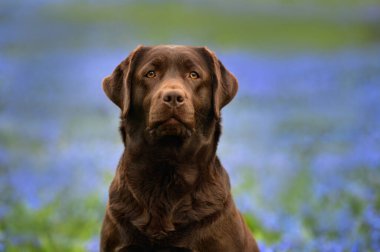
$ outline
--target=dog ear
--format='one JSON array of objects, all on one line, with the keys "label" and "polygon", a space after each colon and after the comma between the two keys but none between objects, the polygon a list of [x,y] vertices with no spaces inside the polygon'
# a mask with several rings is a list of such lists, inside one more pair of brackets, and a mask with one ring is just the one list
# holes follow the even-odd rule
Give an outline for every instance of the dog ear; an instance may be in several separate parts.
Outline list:
[{"label": "dog ear", "polygon": [[127,115],[130,107],[131,93],[130,95],[132,77],[135,65],[136,58],[138,53],[142,51],[143,46],[138,46],[132,53],[115,68],[112,74],[104,78],[102,83],[103,89],[109,99],[117,105],[121,109],[123,118]]},{"label": "dog ear", "polygon": [[213,90],[213,99],[214,113],[216,118],[219,119],[220,117],[220,110],[232,100],[235,96],[238,90],[238,82],[234,75],[224,67],[224,66],[214,53],[206,47],[202,48],[208,57],[210,66],[212,72]]}]

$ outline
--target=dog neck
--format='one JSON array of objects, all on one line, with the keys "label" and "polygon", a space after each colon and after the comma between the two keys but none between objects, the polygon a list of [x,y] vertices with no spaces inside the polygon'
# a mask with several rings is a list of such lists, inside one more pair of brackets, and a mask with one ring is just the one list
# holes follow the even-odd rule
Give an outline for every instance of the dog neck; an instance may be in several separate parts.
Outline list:
[{"label": "dog neck", "polygon": [[[227,174],[216,156],[216,147],[220,132],[220,123],[214,120],[210,135],[195,134],[184,140],[169,139],[168,146],[156,145],[146,139],[144,130],[139,132],[138,127],[134,128],[122,121],[121,126],[121,131],[125,145],[125,149],[114,180],[111,186],[116,195],[122,192],[128,205],[129,213],[128,219],[136,228],[149,237],[160,239],[157,235],[165,237],[174,230],[205,219],[224,209],[230,195],[229,180]],[[189,206],[185,209],[177,209],[179,202],[189,202],[182,205]],[[119,212],[116,208],[117,204],[113,204],[113,211]],[[147,213],[141,209],[148,209]],[[211,185],[209,181],[215,181]]]}]

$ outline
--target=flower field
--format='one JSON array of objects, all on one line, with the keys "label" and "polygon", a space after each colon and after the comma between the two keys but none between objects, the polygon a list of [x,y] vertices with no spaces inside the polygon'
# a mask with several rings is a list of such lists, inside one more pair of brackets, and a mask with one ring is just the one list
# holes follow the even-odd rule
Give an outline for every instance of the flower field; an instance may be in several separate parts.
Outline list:
[{"label": "flower field", "polygon": [[[207,26],[197,32],[191,30],[188,38],[171,22],[175,15],[166,17],[169,29],[149,34],[145,23],[129,23],[122,16],[117,2],[109,5],[57,1],[56,5],[43,0],[24,4],[0,3],[0,22],[0,54],[0,251],[98,251],[99,232],[107,198],[107,190],[123,148],[118,131],[118,108],[111,103],[103,93],[100,82],[137,44],[176,43],[207,45],[216,52],[223,63],[239,80],[239,92],[233,102],[223,109],[223,134],[217,151],[230,176],[235,199],[263,251],[380,251],[380,40],[373,27],[380,18],[376,11],[380,6],[371,1],[364,1],[355,17],[350,14],[351,9],[340,13],[336,20],[328,19],[333,25],[321,39],[308,47],[307,29],[286,19],[286,12],[264,5],[263,12],[277,13],[277,21],[258,14],[260,9],[251,10],[258,17],[252,18],[244,7],[233,9],[232,13],[243,13],[234,22],[264,22],[264,25],[246,26],[258,31],[264,38],[239,34],[237,38],[224,38],[220,30],[209,39]],[[297,27],[297,31],[289,30],[290,34],[301,34],[298,42],[304,46],[298,50],[285,35],[278,35],[282,46],[274,42],[276,35],[264,36],[266,28],[282,29],[281,19],[291,23],[284,28]],[[181,1],[181,6],[164,0],[165,4],[184,16],[189,15],[188,8],[198,8],[199,1]],[[121,6],[137,20],[143,16],[147,3],[139,4],[132,1]],[[221,18],[227,11],[222,9],[210,12],[210,17]],[[310,25],[316,29],[324,23],[317,18]],[[207,9],[203,9],[198,19],[206,18]],[[348,45],[337,39],[349,37]],[[345,32],[343,28],[348,23],[352,30]],[[313,9],[315,17],[319,17],[318,9]],[[158,1],[148,2],[155,7]],[[118,29],[123,30],[118,38]]]}]

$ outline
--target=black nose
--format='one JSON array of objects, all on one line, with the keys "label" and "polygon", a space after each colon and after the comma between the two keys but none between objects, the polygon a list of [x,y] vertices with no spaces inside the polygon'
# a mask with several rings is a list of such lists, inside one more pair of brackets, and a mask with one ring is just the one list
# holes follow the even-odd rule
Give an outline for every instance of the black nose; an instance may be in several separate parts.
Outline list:
[{"label": "black nose", "polygon": [[182,91],[178,90],[169,90],[164,92],[162,97],[164,103],[168,105],[173,107],[177,107],[183,104],[185,99],[184,97],[184,93]]}]

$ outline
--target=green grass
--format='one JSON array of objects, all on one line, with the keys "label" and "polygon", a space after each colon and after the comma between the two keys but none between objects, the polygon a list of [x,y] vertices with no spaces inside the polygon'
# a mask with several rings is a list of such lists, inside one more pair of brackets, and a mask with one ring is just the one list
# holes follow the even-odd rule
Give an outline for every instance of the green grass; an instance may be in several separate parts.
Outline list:
[{"label": "green grass", "polygon": [[27,206],[20,203],[15,203],[12,207],[12,211],[7,214],[4,218],[0,220],[0,229],[4,240],[4,244],[5,251],[13,252],[14,251],[74,251],[85,251],[85,245],[94,235],[99,234],[102,216],[99,214],[103,212],[103,206],[95,196],[79,200],[67,200],[63,192],[63,194],[52,202],[38,209],[31,209]]},{"label": "green grass", "polygon": [[186,5],[178,3],[162,3],[158,4],[134,3],[119,5],[111,5],[103,6],[74,3],[59,7],[51,6],[44,9],[44,14],[47,18],[70,24],[93,26],[109,24],[108,25],[117,29],[110,34],[115,34],[108,38],[110,43],[119,44],[134,40],[151,43],[179,43],[183,41],[192,41],[196,44],[217,45],[224,47],[241,47],[263,49],[293,49],[300,50],[313,48],[318,49],[335,49],[339,47],[369,43],[376,39],[376,27],[372,24],[361,22],[337,22],[330,18],[319,17],[314,15],[309,16],[286,16],[275,13],[261,13],[255,10],[221,9],[216,6]]}]

